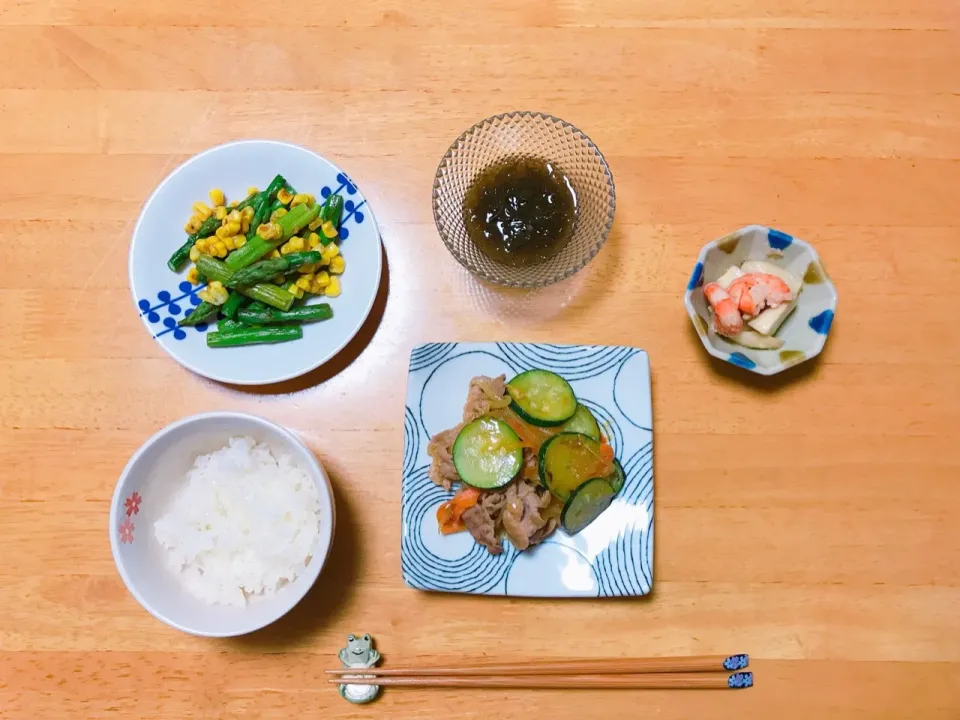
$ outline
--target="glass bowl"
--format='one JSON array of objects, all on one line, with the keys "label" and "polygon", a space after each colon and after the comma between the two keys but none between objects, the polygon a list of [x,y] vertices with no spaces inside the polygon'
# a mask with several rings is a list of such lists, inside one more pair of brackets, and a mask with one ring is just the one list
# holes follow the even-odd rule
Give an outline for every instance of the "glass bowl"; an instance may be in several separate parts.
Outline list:
[{"label": "glass bowl", "polygon": [[[488,118],[471,127],[456,140],[440,162],[433,187],[433,208],[436,225],[445,245],[459,262],[474,274],[495,284],[520,288],[537,288],[565,279],[582,269],[598,252],[609,235],[615,211],[615,190],[612,174],[601,152],[584,133],[572,125],[550,115],[534,112],[510,112]],[[468,188],[481,172],[490,166],[507,160],[532,157],[553,163],[568,176],[578,196],[579,213],[571,238],[553,257],[536,264],[520,267],[506,265],[491,259],[480,250],[469,237],[464,219],[464,201]]]}]

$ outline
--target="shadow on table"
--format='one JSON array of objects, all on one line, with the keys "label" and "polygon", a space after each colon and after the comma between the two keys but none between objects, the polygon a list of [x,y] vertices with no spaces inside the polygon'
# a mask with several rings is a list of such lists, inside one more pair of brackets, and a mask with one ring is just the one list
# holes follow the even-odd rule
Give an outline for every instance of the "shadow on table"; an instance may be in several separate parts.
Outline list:
[{"label": "shadow on table", "polygon": [[818,355],[799,364],[788,368],[775,375],[769,376],[760,375],[712,356],[704,349],[696,330],[692,324],[688,323],[692,350],[698,353],[708,363],[716,374],[731,382],[734,382],[751,390],[763,393],[774,393],[784,390],[787,386],[812,380],[818,375],[827,347]]},{"label": "shadow on table", "polygon": [[377,331],[383,318],[389,293],[389,271],[386,250],[381,245],[382,265],[380,281],[374,303],[369,314],[358,332],[340,352],[319,367],[296,378],[277,383],[257,386],[224,385],[234,390],[255,394],[286,394],[306,389],[323,383],[340,373],[355,361],[371,342]]},{"label": "shadow on table", "polygon": [[261,651],[280,650],[303,645],[334,621],[338,611],[349,605],[358,579],[359,569],[359,533],[355,513],[346,500],[347,494],[338,490],[343,484],[339,479],[339,469],[333,464],[325,460],[324,465],[333,487],[336,512],[334,538],[328,557],[321,573],[311,589],[297,605],[284,616],[272,624],[251,634],[227,639],[229,644],[243,648]]},{"label": "shadow on table", "polygon": [[479,315],[485,319],[503,324],[516,324],[536,326],[553,319],[572,309],[593,307],[596,303],[596,294],[610,291],[615,285],[614,279],[620,250],[622,232],[615,225],[607,242],[600,251],[600,255],[594,258],[583,268],[568,278],[540,288],[514,288],[493,284],[474,275],[467,269],[461,267],[457,276],[457,297],[462,299]]}]

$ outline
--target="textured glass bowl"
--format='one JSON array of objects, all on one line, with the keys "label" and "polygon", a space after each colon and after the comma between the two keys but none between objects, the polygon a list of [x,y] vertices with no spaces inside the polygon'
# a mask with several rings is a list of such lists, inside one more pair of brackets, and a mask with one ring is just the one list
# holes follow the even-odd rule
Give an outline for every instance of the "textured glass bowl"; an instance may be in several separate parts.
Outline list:
[{"label": "textured glass bowl", "polygon": [[[536,112],[512,112],[491,117],[471,127],[456,140],[444,156],[438,168],[433,189],[433,208],[436,225],[446,246],[458,261],[473,273],[490,282],[511,287],[536,288],[563,280],[583,268],[597,253],[607,238],[612,225],[615,208],[615,192],[612,174],[601,152],[583,132],[556,117]],[[490,259],[470,239],[464,221],[464,199],[470,185],[485,168],[508,159],[533,157],[554,163],[568,176],[578,196],[579,214],[572,236],[566,245],[550,259],[524,267],[512,267]]]}]

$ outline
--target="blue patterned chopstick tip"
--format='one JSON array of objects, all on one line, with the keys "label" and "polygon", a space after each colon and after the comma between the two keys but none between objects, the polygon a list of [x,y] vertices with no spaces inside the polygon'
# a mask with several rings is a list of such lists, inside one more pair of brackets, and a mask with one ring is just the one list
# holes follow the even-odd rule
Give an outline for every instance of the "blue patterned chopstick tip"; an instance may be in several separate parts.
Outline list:
[{"label": "blue patterned chopstick tip", "polygon": [[749,656],[746,654],[735,654],[727,657],[723,662],[724,669],[734,671],[743,669],[749,665]]},{"label": "blue patterned chopstick tip", "polygon": [[730,675],[728,679],[728,687],[732,689],[748,688],[753,686],[753,676],[752,672],[737,672]]}]

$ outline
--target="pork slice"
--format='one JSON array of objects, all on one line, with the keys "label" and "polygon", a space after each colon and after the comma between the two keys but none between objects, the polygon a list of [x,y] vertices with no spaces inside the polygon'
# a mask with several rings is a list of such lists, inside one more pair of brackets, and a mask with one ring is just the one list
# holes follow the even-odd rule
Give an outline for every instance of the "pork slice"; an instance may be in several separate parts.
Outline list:
[{"label": "pork slice", "polygon": [[436,434],[429,442],[427,452],[432,459],[432,463],[428,473],[431,480],[445,489],[450,490],[453,482],[459,482],[460,478],[456,470],[452,456],[452,447],[463,425],[458,426]]},{"label": "pork slice", "polygon": [[501,554],[503,550],[496,533],[496,523],[481,502],[465,511],[462,516],[463,521],[473,538],[487,549],[490,554],[495,555]]},{"label": "pork slice", "polygon": [[505,492],[500,490],[493,490],[482,493],[480,503],[495,522],[498,522],[505,504]]},{"label": "pork slice", "polygon": [[557,528],[556,519],[546,516],[544,512],[551,504],[551,497],[546,490],[528,481],[521,479],[510,485],[507,489],[501,520],[504,530],[516,548],[522,551],[543,540]]},{"label": "pork slice", "polygon": [[501,375],[495,378],[480,376],[474,377],[470,382],[468,393],[463,412],[463,422],[467,423],[491,412],[491,399],[488,395],[488,391],[498,398],[502,398],[506,393],[505,375]]}]

